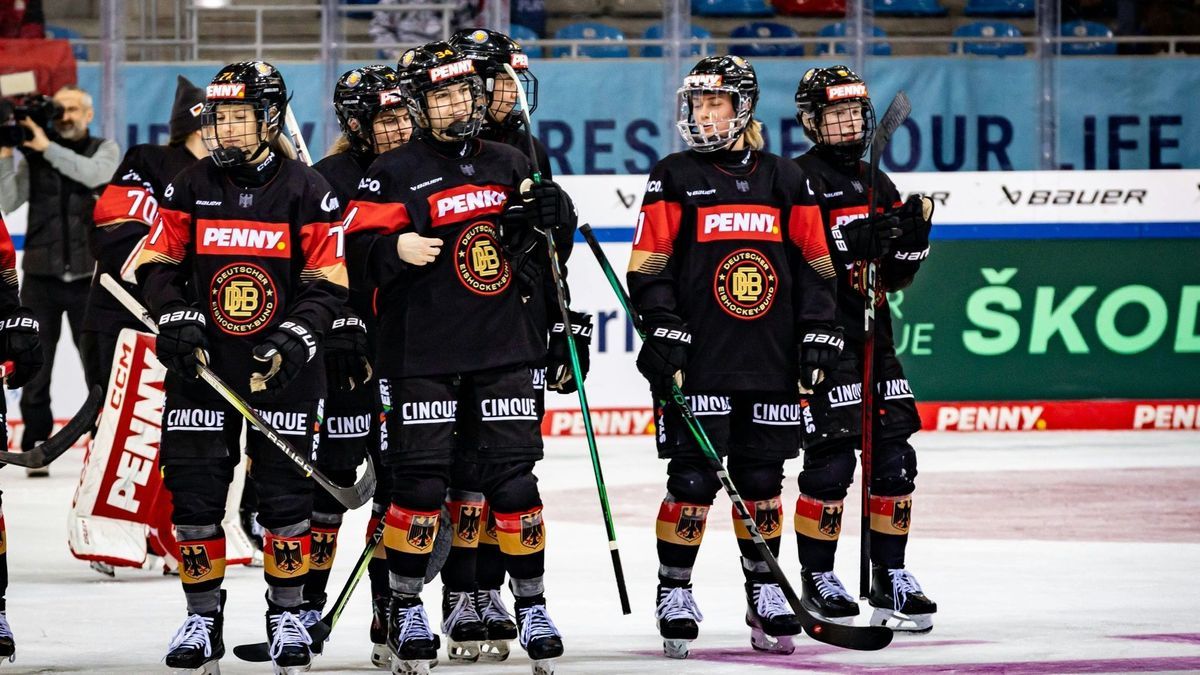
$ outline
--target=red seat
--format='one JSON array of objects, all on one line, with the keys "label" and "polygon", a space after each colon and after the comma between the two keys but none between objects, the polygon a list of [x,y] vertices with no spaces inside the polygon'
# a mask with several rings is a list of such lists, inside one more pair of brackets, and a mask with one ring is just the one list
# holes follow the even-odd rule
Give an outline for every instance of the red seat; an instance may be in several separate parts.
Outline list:
[{"label": "red seat", "polygon": [[770,0],[779,13],[789,15],[814,16],[844,16],[846,9],[846,0]]}]

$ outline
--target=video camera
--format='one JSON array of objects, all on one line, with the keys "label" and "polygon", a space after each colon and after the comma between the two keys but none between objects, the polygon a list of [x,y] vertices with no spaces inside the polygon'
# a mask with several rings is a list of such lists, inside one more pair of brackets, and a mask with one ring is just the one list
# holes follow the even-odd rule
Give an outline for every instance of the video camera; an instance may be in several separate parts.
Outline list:
[{"label": "video camera", "polygon": [[24,119],[29,119],[42,128],[49,136],[54,134],[53,122],[63,117],[64,109],[50,97],[43,94],[25,94],[5,99],[0,99],[0,147],[16,147],[33,138],[31,131],[16,123]]}]

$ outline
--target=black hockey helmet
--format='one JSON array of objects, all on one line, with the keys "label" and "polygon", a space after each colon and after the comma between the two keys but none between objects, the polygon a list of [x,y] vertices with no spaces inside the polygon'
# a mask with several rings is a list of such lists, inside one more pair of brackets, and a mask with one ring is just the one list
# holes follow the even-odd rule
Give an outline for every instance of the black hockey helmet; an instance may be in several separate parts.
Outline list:
[{"label": "black hockey helmet", "polygon": [[502,87],[502,100],[497,100],[497,79],[506,75],[503,65],[509,64],[517,74],[520,86],[524,88],[529,108],[528,112],[531,116],[537,106],[538,96],[538,80],[529,69],[529,57],[515,40],[500,32],[484,29],[461,29],[451,36],[449,43],[452,47],[476,62],[476,70],[483,79],[488,98],[488,115],[492,123],[512,128],[520,126],[523,122],[515,92]]},{"label": "black hockey helmet", "polygon": [[[465,139],[476,136],[481,129],[484,115],[485,103],[482,80],[476,68],[476,61],[467,57],[443,41],[433,41],[419,47],[408,50],[402,54],[398,67],[402,90],[409,96],[409,110],[415,124],[423,129],[432,131],[432,113],[438,106],[431,108],[430,95],[453,85],[465,84],[469,87],[471,95],[471,106],[465,118],[456,120],[437,132],[449,138]],[[441,111],[443,117],[450,111]]]},{"label": "black hockey helmet", "polygon": [[[245,61],[228,65],[221,69],[206,88],[206,101],[201,115],[202,137],[215,162],[222,166],[232,166],[254,161],[264,153],[283,127],[288,101],[287,89],[281,74],[272,64],[262,61]],[[224,104],[250,104],[258,122],[255,139],[222,137],[217,122],[217,109]]]},{"label": "black hockey helmet", "polygon": [[408,118],[408,96],[400,89],[400,79],[395,69],[386,65],[371,65],[348,71],[339,78],[334,88],[334,109],[341,129],[355,150],[362,153],[379,154],[381,146],[388,149],[404,142],[402,124],[393,130],[386,130],[384,139],[375,132],[375,122],[382,111],[399,110]]},{"label": "black hockey helmet", "polygon": [[[829,67],[809,69],[801,78],[795,96],[797,119],[807,136],[813,143],[830,148],[847,157],[855,159],[861,157],[871,142],[875,131],[875,113],[864,81],[847,66],[838,65]],[[837,124],[831,136],[827,136],[827,125],[823,118],[826,107],[848,103],[858,103],[861,116],[861,129],[843,129],[843,124],[830,119],[829,124]]]},{"label": "black hockey helmet", "polygon": [[[689,147],[699,151],[712,151],[727,147],[741,135],[751,120],[759,97],[759,85],[753,66],[740,56],[709,56],[700,60],[685,77],[683,85],[677,92],[677,129]],[[693,113],[693,97],[707,93],[729,93],[736,116],[727,122],[725,129],[705,132],[702,124],[695,119]]]}]

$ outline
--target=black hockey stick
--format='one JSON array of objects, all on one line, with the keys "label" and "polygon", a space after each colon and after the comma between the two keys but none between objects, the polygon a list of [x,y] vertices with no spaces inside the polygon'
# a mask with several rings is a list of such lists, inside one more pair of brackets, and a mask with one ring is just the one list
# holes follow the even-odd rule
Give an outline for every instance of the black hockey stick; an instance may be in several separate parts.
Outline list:
[{"label": "black hockey stick", "polygon": [[[578,397],[601,507],[622,611],[625,616],[632,612],[616,537],[615,526],[613,522],[587,398],[572,325],[570,321],[564,281],[556,244],[552,232],[548,230],[543,232],[547,245],[557,301],[569,350],[573,376],[576,383]],[[541,183],[541,178],[526,94],[512,65],[504,64],[504,69],[515,85],[530,144],[530,161],[532,165],[534,183]]]},{"label": "black hockey stick", "polygon": [[92,428],[99,414],[103,401],[104,393],[99,386],[93,385],[86,400],[72,418],[56,433],[30,450],[22,452],[0,451],[0,463],[17,465],[28,468],[41,468],[48,465],[71,448],[78,439]]},{"label": "black hockey stick", "polygon": [[[849,626],[822,620],[804,608],[774,555],[762,537],[753,518],[706,433],[697,420],[679,386],[672,385],[672,400],[704,454],[711,464],[729,497],[743,526],[750,534],[752,542],[769,569],[801,623],[805,632],[815,640],[842,648],[865,651],[879,650],[887,646],[893,638],[893,632],[886,627],[864,626]],[[640,337],[644,337],[641,319],[633,308],[630,297],[615,272],[588,224],[583,224],[579,228]]]},{"label": "black hockey stick", "polygon": [[[877,260],[868,261],[867,272],[867,292],[864,314],[864,350],[862,362],[862,412],[861,417],[862,471],[860,537],[859,592],[861,598],[868,598],[870,591],[870,486],[873,470],[874,383],[875,313],[876,298],[879,292],[877,281]],[[896,95],[880,120],[870,147],[870,170],[867,193],[868,217],[875,217],[877,208],[879,165],[882,154],[896,129],[906,120],[911,112],[911,104],[904,91],[900,91]]]},{"label": "black hockey stick", "polygon": [[[373,463],[368,462],[364,474],[354,485],[347,487],[340,486],[330,480],[313,465],[305,456],[300,454],[257,412],[207,366],[201,364],[197,366],[198,375],[236,410],[256,427],[272,444],[289,458],[297,469],[314,480],[341,504],[352,511],[373,498],[376,481]],[[108,273],[101,275],[101,284],[154,334],[158,334],[158,327],[145,308],[115,280]]]}]

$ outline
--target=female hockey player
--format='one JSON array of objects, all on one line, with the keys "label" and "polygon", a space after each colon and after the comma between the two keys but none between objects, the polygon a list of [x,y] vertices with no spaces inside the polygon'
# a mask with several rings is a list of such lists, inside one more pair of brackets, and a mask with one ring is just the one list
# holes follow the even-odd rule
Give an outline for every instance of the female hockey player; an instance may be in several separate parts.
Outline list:
[{"label": "female hockey player", "polygon": [[[454,462],[480,463],[479,491],[491,504],[517,615],[519,641],[534,661],[535,672],[551,672],[563,643],[546,610],[543,582],[545,530],[533,466],[543,452],[529,368],[546,350],[522,304],[505,244],[535,227],[548,229],[560,222],[558,186],[548,182],[519,193],[530,172],[529,162],[517,149],[477,139],[483,120],[483,84],[472,61],[442,41],[406,52],[399,63],[402,86],[411,97],[410,112],[417,128],[412,142],[379,158],[367,172],[357,199],[348,206],[349,255],[355,278],[379,289],[376,363],[385,418],[381,434],[381,455],[392,470],[392,502],[384,521],[392,597],[388,641],[393,654],[393,673],[426,672],[441,641],[431,631],[419,594]],[[409,231],[424,235],[425,250],[405,250],[401,237]],[[447,621],[452,635],[456,617]]]},{"label": "female hockey player", "polygon": [[[368,539],[382,519],[390,500],[390,475],[378,462],[378,419],[381,411],[371,365],[375,324],[371,293],[356,284],[341,315],[335,321],[324,344],[328,387],[331,392],[316,465],[337,484],[353,484],[358,464],[366,457],[377,463],[376,493],[367,532]],[[413,127],[395,69],[382,64],[348,70],[336,81],[332,104],[342,132],[327,156],[313,167],[330,183],[340,204],[347,204],[356,196],[361,178],[377,156],[407,142]],[[337,548],[337,537],[346,508],[322,489],[315,487],[311,568],[304,589],[306,627],[319,621],[326,601],[326,588]],[[389,659],[386,643],[386,619],[389,597],[386,557],[381,543],[368,567],[374,610],[370,631],[373,664],[387,669]],[[323,646],[314,642],[313,651],[318,654]]]},{"label": "female hockey player", "polygon": [[921,428],[914,397],[894,349],[886,292],[908,287],[928,252],[933,202],[915,194],[902,204],[893,182],[880,171],[875,205],[886,205],[888,212],[870,217],[868,204],[869,164],[861,159],[873,138],[875,118],[865,82],[845,66],[809,69],[800,81],[795,95],[797,118],[814,147],[794,161],[802,168],[818,198],[838,272],[837,324],[845,327],[848,346],[807,404],[813,421],[804,434],[805,454],[795,521],[802,572],[802,602],[813,614],[849,623],[860,609],[833,571],[844,500],[853,479],[862,428],[861,391],[867,263],[879,259],[874,344],[874,423],[870,492],[870,549],[872,564],[869,604],[876,608],[870,623],[908,631],[931,631],[936,604],[927,598],[915,578],[904,566],[917,460],[908,438]]},{"label": "female hockey player", "polygon": [[[322,413],[325,378],[320,342],[345,302],[347,281],[341,251],[337,201],[323,177],[302,163],[282,156],[278,139],[288,100],[284,79],[271,64],[259,61],[230,64],[221,70],[207,88],[201,129],[212,158],[184,169],[165,190],[157,222],[140,257],[136,275],[159,328],[155,351],[168,370],[160,457],[165,484],[174,496],[173,521],[179,543],[180,572],[189,615],[168,646],[167,666],[186,672],[211,672],[222,655],[224,540],[221,523],[243,423],[241,416],[197,378],[196,364],[206,363],[299,450],[312,452]],[[310,667],[310,639],[299,615],[311,553],[312,485],[254,426],[248,427],[246,445],[259,502],[258,520],[265,530],[264,569],[267,585],[267,636],[276,673],[295,673]]]},{"label": "female hockey player", "polygon": [[[678,384],[718,451],[729,456],[728,470],[771,549],[777,553],[781,534],[783,463],[799,453],[801,422],[798,385],[809,390],[836,361],[841,339],[833,323],[835,277],[814,199],[794,164],[762,150],[761,124],[752,117],[760,91],[753,67],[739,56],[705,57],[688,74],[678,92],[678,129],[690,149],[664,158],[652,169],[642,204],[627,278],[633,303],[643,322],[646,337],[637,358],[638,369],[648,380],[655,399],[659,456],[668,460],[667,494],[658,513],[657,532],[660,567],[656,614],[667,657],[684,658],[702,617],[692,594],[692,572],[710,508],[721,484],[678,413],[666,404],[673,384]],[[755,649],[789,653],[800,624],[736,516],[748,606],[747,617]]]},{"label": "female hockey player", "polygon": [[[452,474],[449,500],[451,523],[456,535],[442,573],[444,631],[451,660],[505,660],[509,651],[508,643],[517,637],[516,626],[499,593],[504,580],[504,566],[496,536],[495,520],[478,487],[478,465],[457,461]],[[452,47],[474,62],[475,69],[484,82],[486,112],[480,137],[511,146],[528,156],[532,149],[544,179],[553,178],[544,146],[526,130],[518,107],[518,87],[524,87],[531,114],[537,104],[538,82],[529,69],[529,58],[515,41],[500,32],[480,29],[464,29],[454,34],[449,41]],[[545,388],[569,395],[576,391],[566,339],[545,244],[541,234],[530,231],[511,250],[514,254],[511,261],[525,305],[533,320],[536,333],[549,341],[547,357],[531,368],[539,418],[544,414]],[[567,200],[558,210],[570,218],[554,230],[557,251],[564,278],[576,227],[574,207]],[[571,311],[570,317],[583,375],[588,371],[592,316]],[[515,82],[503,67],[510,65],[520,80]],[[454,616],[454,635],[445,619]],[[477,517],[483,527],[471,527]]]}]

